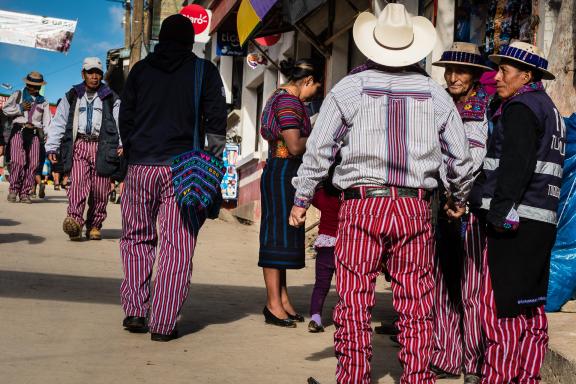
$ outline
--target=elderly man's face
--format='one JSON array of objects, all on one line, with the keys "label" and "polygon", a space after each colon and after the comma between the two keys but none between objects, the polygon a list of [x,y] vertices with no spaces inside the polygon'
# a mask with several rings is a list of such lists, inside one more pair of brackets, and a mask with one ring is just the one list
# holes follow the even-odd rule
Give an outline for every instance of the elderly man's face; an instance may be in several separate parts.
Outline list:
[{"label": "elderly man's face", "polygon": [[26,84],[26,87],[28,91],[32,96],[36,96],[39,94],[41,87],[41,86],[37,85],[39,86],[34,85]]},{"label": "elderly man's face", "polygon": [[82,76],[87,88],[90,90],[97,90],[99,87],[103,77],[103,72],[97,69],[91,69],[87,71],[82,70]]},{"label": "elderly man's face", "polygon": [[473,87],[476,80],[474,70],[467,66],[459,65],[448,65],[445,69],[444,77],[447,84],[447,89],[451,96],[456,99],[467,95]]}]

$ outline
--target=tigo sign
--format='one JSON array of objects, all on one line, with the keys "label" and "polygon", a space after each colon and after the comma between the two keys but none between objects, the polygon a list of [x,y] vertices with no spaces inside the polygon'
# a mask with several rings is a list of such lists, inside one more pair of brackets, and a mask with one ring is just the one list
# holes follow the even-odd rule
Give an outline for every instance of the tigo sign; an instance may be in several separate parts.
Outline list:
[{"label": "tigo sign", "polygon": [[181,9],[179,13],[189,18],[193,25],[195,33],[195,42],[204,43],[208,42],[210,39],[209,29],[212,14],[210,10],[207,10],[201,6],[196,4],[191,4]]}]

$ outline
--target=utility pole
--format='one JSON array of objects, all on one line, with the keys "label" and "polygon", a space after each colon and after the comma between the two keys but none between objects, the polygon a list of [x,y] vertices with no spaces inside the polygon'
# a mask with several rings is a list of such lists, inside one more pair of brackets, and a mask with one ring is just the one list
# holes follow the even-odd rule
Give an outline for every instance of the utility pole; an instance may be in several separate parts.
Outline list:
[{"label": "utility pole", "polygon": [[151,24],[153,4],[153,0],[146,0],[145,5],[144,13],[143,40],[144,45],[148,51],[150,47],[151,28]]},{"label": "utility pole", "polygon": [[124,21],[124,29],[125,35],[124,44],[124,48],[129,48],[131,43],[131,5],[130,0],[125,0],[127,1],[124,1],[125,12]]},{"label": "utility pole", "polygon": [[143,39],[143,22],[144,0],[134,0],[134,4],[132,18],[132,36],[130,48],[131,48],[130,61],[130,69],[140,60],[141,56],[141,50]]}]

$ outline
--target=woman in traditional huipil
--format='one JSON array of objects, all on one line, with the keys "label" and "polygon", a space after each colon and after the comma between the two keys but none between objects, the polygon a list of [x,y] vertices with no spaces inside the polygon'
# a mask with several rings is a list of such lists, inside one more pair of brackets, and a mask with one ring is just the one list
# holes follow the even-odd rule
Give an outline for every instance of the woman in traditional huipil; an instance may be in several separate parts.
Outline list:
[{"label": "woman in traditional huipil", "polygon": [[300,60],[295,62],[285,60],[281,64],[281,70],[289,81],[277,89],[268,100],[261,116],[261,135],[269,144],[268,159],[261,178],[261,190],[262,212],[261,216],[259,266],[263,268],[264,279],[267,291],[267,300],[263,312],[266,323],[286,327],[295,327],[297,322],[303,322],[304,318],[296,312],[291,303],[287,292],[286,269],[299,269],[304,267],[304,229],[288,226],[288,219],[294,196],[295,190],[291,182],[301,163],[302,156],[306,148],[306,141],[311,131],[311,124],[303,102],[311,98],[319,90],[321,83],[321,71],[309,60]]}]

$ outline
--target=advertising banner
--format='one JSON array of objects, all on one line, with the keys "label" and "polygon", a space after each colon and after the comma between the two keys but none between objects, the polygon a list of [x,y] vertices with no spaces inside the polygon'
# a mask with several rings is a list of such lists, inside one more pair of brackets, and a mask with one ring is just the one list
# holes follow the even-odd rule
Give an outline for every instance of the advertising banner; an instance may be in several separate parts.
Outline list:
[{"label": "advertising banner", "polygon": [[239,39],[236,32],[228,31],[217,31],[217,45],[216,54],[219,56],[247,56],[247,51],[246,47],[243,48],[239,43]]},{"label": "advertising banner", "polygon": [[77,21],[45,17],[20,13],[4,11],[0,10],[0,42],[58,52],[67,53],[70,48],[72,39],[77,25]]},{"label": "advertising banner", "polygon": [[210,29],[211,11],[206,9],[198,4],[192,4],[188,5],[181,9],[179,13],[189,18],[193,25],[195,33],[195,42],[202,43],[207,43],[211,37],[209,33]]},{"label": "advertising banner", "polygon": [[235,200],[239,197],[237,195],[238,189],[238,183],[239,183],[237,170],[236,169],[237,160],[239,155],[239,146],[235,144],[227,144],[224,151],[223,156],[223,160],[226,168],[226,172],[223,178],[221,185],[222,195],[224,200]]}]

